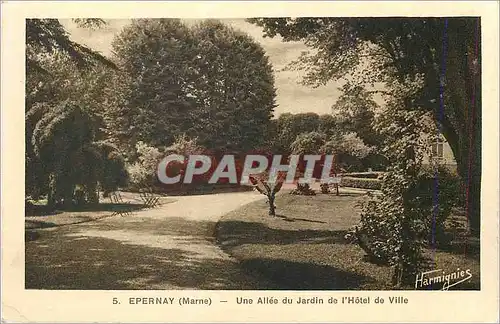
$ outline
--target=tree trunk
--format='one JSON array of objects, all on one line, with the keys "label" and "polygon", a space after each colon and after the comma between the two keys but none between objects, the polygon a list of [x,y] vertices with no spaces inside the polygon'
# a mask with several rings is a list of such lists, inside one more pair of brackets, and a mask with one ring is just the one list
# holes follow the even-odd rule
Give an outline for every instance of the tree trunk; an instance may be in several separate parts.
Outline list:
[{"label": "tree trunk", "polygon": [[56,188],[54,174],[51,173],[49,176],[49,181],[47,197],[47,205],[49,210],[53,210],[55,208],[56,202],[56,191],[55,193]]},{"label": "tree trunk", "polygon": [[73,206],[74,190],[75,190],[74,185],[70,184],[71,185],[65,185],[64,188],[63,196],[64,202],[63,200],[64,207],[65,209],[69,209]]},{"label": "tree trunk", "polygon": [[[469,225],[469,230],[472,235],[479,237],[480,235],[480,223],[481,183],[481,108],[480,103],[476,108],[475,124],[473,128],[471,144],[470,153],[471,156],[467,164],[468,166],[468,176],[466,181],[467,185],[466,190],[466,209]],[[463,161],[462,164],[466,164]]]},{"label": "tree trunk", "polygon": [[444,134],[452,148],[458,165],[458,172],[464,183],[465,206],[468,219],[470,233],[479,237],[480,227],[481,158],[481,145],[482,141],[481,134],[482,103],[481,96],[481,72],[480,33],[479,20],[475,19],[467,22],[456,20],[450,20],[448,46],[446,75],[447,79],[447,86],[445,91],[451,95],[450,102],[451,116],[455,117],[454,123],[456,136],[446,136],[448,132],[444,128]]},{"label": "tree trunk", "polygon": [[269,211],[269,215],[272,216],[276,216],[275,209],[276,206],[274,205],[275,199],[274,195],[272,194],[270,195],[268,195]]}]

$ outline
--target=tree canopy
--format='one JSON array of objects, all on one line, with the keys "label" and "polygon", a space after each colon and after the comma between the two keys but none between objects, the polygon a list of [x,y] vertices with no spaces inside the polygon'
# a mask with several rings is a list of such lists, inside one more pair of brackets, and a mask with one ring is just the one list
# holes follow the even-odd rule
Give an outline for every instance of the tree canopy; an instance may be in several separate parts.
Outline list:
[{"label": "tree canopy", "polygon": [[480,216],[481,138],[481,80],[480,19],[472,17],[432,18],[382,18],[368,17],[350,18],[253,18],[248,21],[262,27],[265,35],[271,37],[279,35],[286,41],[303,41],[311,48],[289,67],[306,70],[304,83],[316,86],[350,75],[350,81],[365,87],[378,83],[384,84],[384,93],[390,97],[402,98],[399,109],[425,111],[431,113],[439,131],[443,134],[450,145],[458,164],[458,171],[466,183],[467,205],[471,230],[478,233]]},{"label": "tree canopy", "polygon": [[[85,46],[75,42],[57,19],[30,19],[25,22],[27,28],[26,43],[26,143],[27,197],[48,196],[51,205],[73,203],[76,190],[86,191],[86,200],[95,202],[97,189],[107,192],[123,185],[128,176],[124,170],[125,166],[143,158],[152,160],[151,151],[141,152],[143,146],[163,152],[180,138],[194,139],[205,149],[217,152],[247,152],[265,145],[274,108],[276,92],[271,64],[262,47],[247,35],[217,21],[205,21],[189,26],[177,19],[135,19],[117,35],[112,45],[113,53],[109,59]],[[80,28],[100,28],[105,22],[100,19],[73,19]]]},{"label": "tree canopy", "polygon": [[201,145],[214,150],[244,151],[264,145],[264,134],[267,130],[275,105],[275,90],[272,69],[264,50],[247,35],[216,21],[205,21],[190,27],[175,19],[139,19],[123,30],[113,43],[113,49],[117,63],[127,74],[126,108],[134,126],[133,137],[153,145],[168,146],[172,144],[176,136],[186,134],[192,138],[197,137]]},{"label": "tree canopy", "polygon": [[[79,67],[87,67],[97,62],[105,64],[112,67],[115,67],[113,63],[105,57],[89,48],[70,39],[70,36],[58,19],[26,19],[26,66],[28,74],[32,71],[46,72],[44,68],[39,64],[39,58],[55,53],[61,53],[72,59]],[[91,19],[73,19],[80,26],[86,28],[98,28],[106,23],[101,19],[89,18]]]},{"label": "tree canopy", "polygon": [[[27,19],[26,24],[26,159],[26,196],[37,199],[41,196],[47,196],[48,203],[51,207],[62,203],[68,206],[74,203],[76,189],[84,192],[83,199],[88,202],[98,202],[97,190],[98,186],[105,191],[113,190],[124,183],[127,177],[123,158],[116,152],[116,148],[104,142],[105,135],[102,117],[107,95],[103,90],[108,76],[107,70],[117,68],[110,60],[88,48],[71,40],[68,33],[57,19]],[[96,28],[105,23],[99,19],[74,19],[78,25],[88,28]]]}]

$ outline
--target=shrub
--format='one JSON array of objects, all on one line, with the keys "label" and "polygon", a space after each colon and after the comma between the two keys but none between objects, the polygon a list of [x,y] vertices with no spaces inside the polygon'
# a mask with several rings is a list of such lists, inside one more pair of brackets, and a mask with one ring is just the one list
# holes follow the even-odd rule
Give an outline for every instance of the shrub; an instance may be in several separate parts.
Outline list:
[{"label": "shrub", "polygon": [[310,188],[309,184],[306,183],[304,184],[297,183],[297,188],[290,191],[290,194],[297,195],[313,196],[316,195],[315,191]]},{"label": "shrub", "polygon": [[343,176],[357,178],[363,178],[376,179],[380,179],[383,174],[383,172],[352,172],[350,173],[344,173]]},{"label": "shrub", "polygon": [[321,193],[326,194],[330,193],[330,188],[329,184],[325,183],[321,183],[320,185]]},{"label": "shrub", "polygon": [[129,176],[129,183],[133,189],[138,189],[147,186],[152,186],[156,183],[157,175],[157,167],[163,156],[163,155],[158,148],[150,146],[142,142],[138,142],[136,146],[137,154],[138,156],[137,161],[127,167],[127,169]]},{"label": "shrub", "polygon": [[103,191],[103,197],[108,197],[109,193],[116,191],[120,187],[126,186],[129,178],[129,175],[126,169],[124,158],[113,145],[101,143],[99,146],[100,154],[102,157],[102,163],[99,178],[100,187]]},{"label": "shrub", "polygon": [[448,243],[450,239],[445,232],[445,222],[451,212],[453,207],[459,206],[461,198],[461,194],[460,190],[461,184],[460,178],[444,167],[439,166],[434,170],[428,167],[422,168],[416,178],[414,183],[408,190],[407,194],[410,199],[408,199],[409,207],[417,213],[424,221],[422,232],[422,237],[427,239],[428,243],[434,245],[444,245]]},{"label": "shrub", "polygon": [[146,168],[141,163],[137,162],[134,163],[127,166],[127,171],[129,175],[129,184],[132,189],[137,189],[143,186],[143,184],[147,182],[147,180],[150,175],[150,174]]},{"label": "shrub", "polygon": [[417,206],[415,193],[419,183],[418,178],[422,168],[422,162],[430,143],[429,139],[420,134],[431,134],[433,125],[428,125],[426,112],[411,110],[398,110],[400,106],[405,104],[417,87],[408,87],[404,86],[400,94],[388,101],[385,114],[381,114],[376,126],[385,137],[382,153],[391,161],[391,165],[382,178],[381,195],[374,196],[366,201],[362,202],[360,226],[356,236],[360,247],[376,259],[393,266],[392,284],[396,287],[413,284],[417,273],[421,272],[424,260],[422,250],[425,243],[421,234],[425,231],[427,215]]},{"label": "shrub", "polygon": [[381,188],[381,180],[377,179],[366,178],[344,177],[343,177],[342,176],[340,185],[343,187],[361,188],[364,189],[380,190]]},{"label": "shrub", "polygon": [[[392,283],[398,287],[403,283],[410,283],[422,265],[421,251],[422,243],[418,234],[422,232],[423,221],[416,211],[411,209],[407,201],[406,189],[411,181],[410,177],[407,177],[401,169],[396,168],[386,174],[383,180],[382,195],[378,196],[371,196],[367,201],[361,201],[361,219],[359,231],[356,227],[356,237],[359,245],[374,261],[390,265],[394,267]],[[364,179],[362,180],[376,181],[375,179]]]},{"label": "shrub", "polygon": [[389,166],[389,162],[386,157],[380,154],[375,153],[377,152],[373,152],[364,157],[361,161],[364,169],[368,169],[386,171],[388,166]]}]

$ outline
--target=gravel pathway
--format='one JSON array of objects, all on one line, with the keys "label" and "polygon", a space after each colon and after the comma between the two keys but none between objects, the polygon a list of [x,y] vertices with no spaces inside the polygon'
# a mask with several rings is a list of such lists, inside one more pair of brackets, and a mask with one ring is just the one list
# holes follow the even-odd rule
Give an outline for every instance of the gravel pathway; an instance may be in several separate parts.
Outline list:
[{"label": "gravel pathway", "polygon": [[37,235],[26,242],[26,288],[43,289],[257,289],[264,283],[249,276],[243,272],[237,262],[221,250],[216,244],[214,236],[215,225],[223,215],[244,205],[264,197],[256,192],[239,192],[204,195],[175,197],[176,201],[154,209],[137,211],[127,217],[115,216],[78,224],[38,230]]}]

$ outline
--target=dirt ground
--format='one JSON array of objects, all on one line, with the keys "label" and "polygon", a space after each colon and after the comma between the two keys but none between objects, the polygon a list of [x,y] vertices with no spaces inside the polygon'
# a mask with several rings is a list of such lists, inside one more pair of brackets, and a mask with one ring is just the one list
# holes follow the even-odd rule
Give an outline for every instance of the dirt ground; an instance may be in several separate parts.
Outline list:
[{"label": "dirt ground", "polygon": [[30,230],[26,240],[26,289],[258,289],[271,284],[246,275],[241,269],[237,261],[226,254],[215,244],[214,233],[216,223],[225,213],[264,197],[254,192],[241,192],[207,195],[175,197],[175,201],[163,205],[159,208],[134,211],[131,215],[121,216],[103,212],[95,213],[83,222],[70,225],[71,215],[57,221],[58,215],[47,216],[44,221],[53,224],[42,229]]}]

